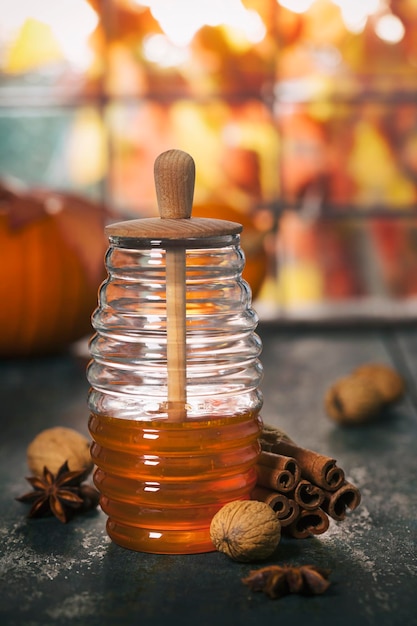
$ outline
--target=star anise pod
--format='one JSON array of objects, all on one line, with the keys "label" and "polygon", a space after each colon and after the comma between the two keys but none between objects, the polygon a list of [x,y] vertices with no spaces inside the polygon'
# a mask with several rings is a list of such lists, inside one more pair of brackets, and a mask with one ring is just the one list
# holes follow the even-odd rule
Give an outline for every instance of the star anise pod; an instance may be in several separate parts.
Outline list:
[{"label": "star anise pod", "polygon": [[272,565],[260,569],[251,571],[248,577],[242,579],[243,583],[249,586],[252,591],[262,591],[271,598],[275,599],[291,593],[296,593],[306,595],[315,595],[324,593],[330,585],[328,578],[330,574],[330,570],[310,565],[305,565],[298,567],[282,566]]},{"label": "star anise pod", "polygon": [[42,517],[51,513],[65,524],[69,519],[71,512],[79,508],[83,505],[84,499],[80,496],[79,489],[80,484],[85,474],[85,470],[77,471],[70,471],[66,461],[59,469],[55,476],[46,466],[44,469],[42,477],[27,477],[26,480],[33,486],[33,491],[16,498],[19,502],[33,503],[28,515],[30,517]]}]

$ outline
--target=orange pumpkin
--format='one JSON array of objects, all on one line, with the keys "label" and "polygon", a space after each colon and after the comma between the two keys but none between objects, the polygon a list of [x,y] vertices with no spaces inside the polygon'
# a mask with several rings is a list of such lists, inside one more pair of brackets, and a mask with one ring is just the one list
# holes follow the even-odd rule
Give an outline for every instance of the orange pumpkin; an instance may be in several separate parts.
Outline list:
[{"label": "orange pumpkin", "polygon": [[104,210],[90,201],[68,194],[61,194],[43,191],[20,192],[0,183],[0,247],[2,251],[2,262],[0,266],[0,297],[2,304],[0,308],[0,357],[42,355],[62,351],[72,342],[91,332],[90,316],[97,303],[97,289],[105,274],[103,258],[106,247],[104,232]]}]

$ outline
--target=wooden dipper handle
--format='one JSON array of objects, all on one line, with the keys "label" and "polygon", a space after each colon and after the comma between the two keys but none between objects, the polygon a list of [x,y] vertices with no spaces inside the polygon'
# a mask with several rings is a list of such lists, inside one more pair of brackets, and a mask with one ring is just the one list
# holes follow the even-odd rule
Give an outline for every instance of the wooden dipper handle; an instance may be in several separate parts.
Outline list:
[{"label": "wooden dipper handle", "polygon": [[[168,420],[177,422],[186,419],[186,252],[185,247],[166,247],[166,302],[167,320]],[[175,238],[181,239],[186,231],[191,217],[195,178],[195,165],[192,157],[188,154],[179,150],[169,150],[159,155],[155,162],[154,169],[155,184],[159,210],[161,220],[173,219],[175,224]]]},{"label": "wooden dipper handle", "polygon": [[191,217],[195,180],[195,164],[193,158],[187,153],[177,149],[173,149],[162,153],[157,158],[154,165],[154,171],[155,185],[160,217],[162,218],[187,219]]}]

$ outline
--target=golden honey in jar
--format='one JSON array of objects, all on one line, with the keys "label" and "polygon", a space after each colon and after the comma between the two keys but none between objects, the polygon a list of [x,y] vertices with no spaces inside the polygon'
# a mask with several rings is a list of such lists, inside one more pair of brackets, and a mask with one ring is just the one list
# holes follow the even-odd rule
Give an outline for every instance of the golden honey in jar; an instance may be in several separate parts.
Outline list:
[{"label": "golden honey in jar", "polygon": [[[220,220],[186,219],[178,231],[178,219],[153,218],[108,225],[109,247],[106,257],[108,277],[100,288],[98,306],[92,317],[95,334],[90,343],[91,360],[86,373],[91,386],[88,399],[90,412],[89,428],[93,439],[92,458],[97,467],[93,480],[101,494],[101,507],[108,517],[107,530],[112,540],[122,546],[143,552],[181,554],[213,551],[209,529],[212,517],[226,502],[249,498],[256,481],[255,465],[259,451],[262,367],[260,362],[261,342],[256,333],[257,317],[251,306],[251,291],[242,277],[244,257],[240,247],[240,225]],[[169,345],[173,330],[169,302],[169,264],[179,250],[183,266],[181,291],[184,301],[184,395],[172,401],[172,369],[176,367]]]}]

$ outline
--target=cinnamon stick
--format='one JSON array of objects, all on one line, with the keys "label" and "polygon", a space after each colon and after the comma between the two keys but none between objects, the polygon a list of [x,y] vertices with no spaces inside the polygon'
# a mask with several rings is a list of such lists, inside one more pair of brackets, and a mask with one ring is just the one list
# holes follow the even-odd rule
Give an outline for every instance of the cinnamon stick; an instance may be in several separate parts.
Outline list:
[{"label": "cinnamon stick", "polygon": [[[261,451],[257,465],[258,479],[254,493],[257,500],[269,496],[269,501],[274,502],[273,495],[280,495],[286,498],[287,503],[284,507],[282,498],[276,501],[281,517],[281,525],[285,533],[296,538],[304,538],[326,532],[330,523],[329,517],[339,521],[345,518],[347,509],[353,510],[360,504],[361,496],[359,489],[345,479],[344,471],[337,466],[334,459],[297,445],[285,432],[275,427],[264,424],[260,439]],[[283,458],[289,464],[292,460],[300,473],[296,476],[296,483],[292,490],[284,490],[277,482],[278,472],[289,468],[284,463]],[[291,509],[286,518],[285,513],[287,504]]]},{"label": "cinnamon stick", "polygon": [[295,501],[303,508],[307,510],[313,510],[319,508],[325,500],[325,494],[324,490],[305,479],[301,479],[296,486],[292,495]]},{"label": "cinnamon stick", "polygon": [[264,449],[268,451],[268,444],[272,445],[278,443],[283,440],[294,443],[294,441],[282,430],[274,426],[264,423],[262,428],[261,441],[264,445]]},{"label": "cinnamon stick", "polygon": [[287,503],[288,509],[286,512],[282,512],[279,518],[282,528],[286,527],[293,523],[299,516],[300,508],[298,504],[292,498],[287,498]]},{"label": "cinnamon stick", "polygon": [[299,516],[299,505],[292,499],[287,498],[285,495],[277,493],[273,490],[257,486],[253,490],[251,494],[252,499],[264,502],[270,505],[275,512],[280,522],[282,527],[288,526],[290,524]]},{"label": "cinnamon stick", "polygon": [[261,447],[268,452],[283,455],[294,458],[301,469],[302,476],[311,482],[328,491],[335,491],[344,483],[344,473],[342,469],[337,466],[335,460],[311,450],[298,446],[294,442],[286,440],[281,437],[274,443],[270,441],[265,442],[261,436]]},{"label": "cinnamon stick", "polygon": [[278,454],[262,451],[259,456],[257,462],[258,484],[264,487],[275,489],[281,493],[286,493],[294,489],[301,477],[301,472],[297,463],[293,458]]},{"label": "cinnamon stick", "polygon": [[359,489],[349,482],[345,481],[341,487],[336,492],[328,492],[324,494],[325,497],[321,507],[329,516],[338,521],[345,520],[347,509],[354,510],[359,506],[361,499],[361,495]]},{"label": "cinnamon stick", "polygon": [[325,533],[329,527],[329,519],[325,512],[320,508],[313,510],[300,509],[300,513],[296,520],[286,527],[285,528],[285,532],[291,536],[298,539],[306,538],[312,535],[317,535]]}]

